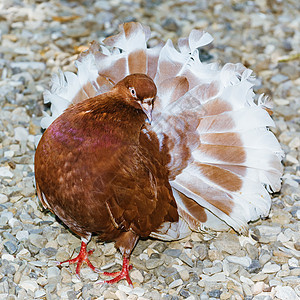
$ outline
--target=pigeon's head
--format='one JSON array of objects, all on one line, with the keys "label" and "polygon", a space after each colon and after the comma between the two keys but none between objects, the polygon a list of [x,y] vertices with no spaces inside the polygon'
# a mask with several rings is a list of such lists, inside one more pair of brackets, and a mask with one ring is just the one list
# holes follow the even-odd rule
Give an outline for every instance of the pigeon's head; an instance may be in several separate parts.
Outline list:
[{"label": "pigeon's head", "polygon": [[126,94],[125,99],[133,106],[138,109],[140,109],[144,112],[148,120],[151,124],[152,116],[152,112],[154,100],[156,96],[157,90],[156,85],[150,77],[145,74],[139,73],[129,75],[122,80],[116,84],[115,88],[119,88],[122,89],[123,95]]}]

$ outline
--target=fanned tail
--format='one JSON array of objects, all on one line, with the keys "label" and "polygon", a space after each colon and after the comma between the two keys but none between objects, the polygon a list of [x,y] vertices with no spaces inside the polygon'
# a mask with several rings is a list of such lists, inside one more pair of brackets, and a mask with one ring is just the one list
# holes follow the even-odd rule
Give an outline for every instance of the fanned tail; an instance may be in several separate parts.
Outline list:
[{"label": "fanned tail", "polygon": [[[275,126],[267,111],[264,100],[260,97],[257,105],[254,100],[252,71],[239,64],[226,64],[221,70],[213,64],[204,65],[200,61],[193,46],[201,44],[201,37],[206,36],[200,33],[189,37],[189,45],[179,52],[168,42],[161,52],[156,78],[170,82],[169,88],[159,90],[160,107],[159,118],[153,126],[162,141],[167,138],[172,158],[169,166],[172,177],[171,183],[181,216],[185,219],[193,230],[199,230],[205,227],[219,227],[214,225],[213,216],[218,217],[239,232],[247,232],[247,222],[266,216],[270,210],[271,200],[268,191],[278,191],[281,185],[280,180],[282,173],[281,160],[283,153],[277,140],[269,128]],[[184,87],[171,84],[180,78],[181,82],[188,81]],[[170,94],[178,95],[176,103]],[[193,134],[194,139],[189,139],[189,134]],[[199,38],[198,44],[193,37]],[[195,132],[198,138],[195,142]],[[175,116],[176,122],[171,121]]]}]

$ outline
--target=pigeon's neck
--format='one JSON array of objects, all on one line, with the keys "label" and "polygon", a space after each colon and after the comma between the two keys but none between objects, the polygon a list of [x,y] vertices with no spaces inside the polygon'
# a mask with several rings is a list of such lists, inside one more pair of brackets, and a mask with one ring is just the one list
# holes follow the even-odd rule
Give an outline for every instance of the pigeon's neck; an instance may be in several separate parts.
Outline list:
[{"label": "pigeon's neck", "polygon": [[88,99],[72,107],[66,111],[69,116],[71,123],[76,124],[78,127],[85,128],[85,130],[96,130],[104,127],[112,133],[121,137],[127,137],[138,140],[142,126],[145,124],[146,116],[141,109],[138,109],[113,94],[111,96],[108,92],[107,94],[100,95],[94,98]]}]

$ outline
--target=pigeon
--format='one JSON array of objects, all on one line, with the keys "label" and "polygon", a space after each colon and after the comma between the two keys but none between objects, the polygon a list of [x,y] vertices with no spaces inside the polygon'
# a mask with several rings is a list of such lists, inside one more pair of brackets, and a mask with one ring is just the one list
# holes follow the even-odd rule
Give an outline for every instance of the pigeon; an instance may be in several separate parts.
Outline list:
[{"label": "pigeon", "polygon": [[131,253],[140,237],[144,238],[151,237],[166,241],[178,240],[188,236],[192,231],[223,230],[230,227],[240,234],[247,234],[248,222],[267,216],[271,205],[270,193],[279,191],[281,184],[283,152],[275,136],[268,128],[276,126],[269,113],[268,97],[255,95],[253,91],[254,77],[251,70],[240,64],[227,63],[222,68],[216,63],[203,63],[199,57],[199,49],[211,43],[213,39],[209,33],[193,29],[187,38],[179,38],[177,50],[171,40],[149,48],[147,42],[151,36],[150,28],[137,22],[131,22],[120,25],[118,34],[109,37],[100,42],[93,41],[88,50],[80,54],[76,62],[77,74],[66,72],[53,76],[50,90],[44,92],[44,102],[50,104],[51,115],[45,112],[40,125],[46,129],[37,146],[35,157],[35,174],[37,194],[43,206],[51,211],[74,233],[81,237],[81,248],[78,256],[65,262],[76,264],[76,273],[79,277],[81,265],[85,262],[93,271],[100,271],[90,263],[88,256],[93,252],[86,249],[93,234],[101,241],[114,241],[123,258],[122,271],[102,274],[113,278],[102,282],[115,283],[124,279],[132,286],[129,272],[132,267],[129,263]]}]

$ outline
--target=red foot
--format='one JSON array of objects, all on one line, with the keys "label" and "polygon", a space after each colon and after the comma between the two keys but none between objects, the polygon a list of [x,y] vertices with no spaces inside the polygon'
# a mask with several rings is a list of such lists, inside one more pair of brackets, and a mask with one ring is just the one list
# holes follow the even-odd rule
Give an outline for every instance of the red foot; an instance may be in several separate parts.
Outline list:
[{"label": "red foot", "polygon": [[66,263],[72,264],[77,263],[76,270],[76,274],[79,279],[80,277],[80,270],[83,263],[86,262],[86,263],[93,271],[98,272],[99,272],[99,270],[95,268],[89,260],[88,257],[88,255],[92,254],[94,250],[91,250],[87,252],[86,248],[87,244],[86,243],[82,241],[81,244],[81,248],[79,253],[78,256],[72,259],[64,261],[59,263],[59,265],[63,265],[61,264]]},{"label": "red foot", "polygon": [[132,268],[132,265],[129,265],[129,260],[127,257],[123,256],[123,263],[122,270],[118,272],[106,272],[102,273],[103,275],[108,276],[117,276],[113,278],[114,279],[98,282],[103,284],[105,283],[112,284],[118,282],[123,279],[126,279],[129,285],[133,288],[133,285],[131,280],[129,276],[129,272]]}]

